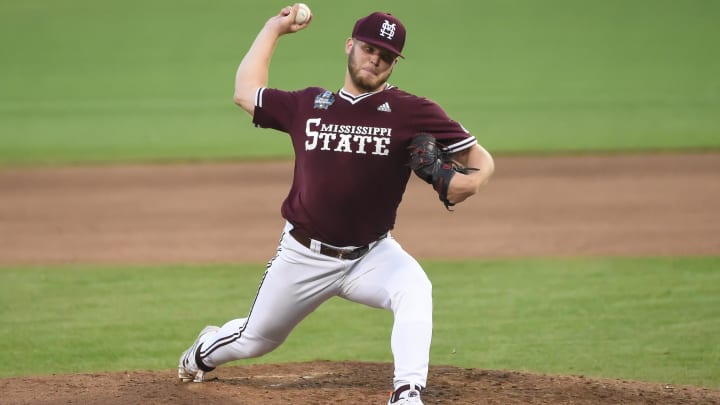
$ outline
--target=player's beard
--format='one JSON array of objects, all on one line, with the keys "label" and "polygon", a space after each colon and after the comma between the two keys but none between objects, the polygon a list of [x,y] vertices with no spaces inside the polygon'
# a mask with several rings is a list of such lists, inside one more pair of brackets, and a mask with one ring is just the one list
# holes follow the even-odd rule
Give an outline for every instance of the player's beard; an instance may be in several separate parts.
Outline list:
[{"label": "player's beard", "polygon": [[361,76],[362,67],[359,63],[357,57],[355,57],[356,48],[354,44],[353,47],[348,57],[348,72],[352,82],[359,89],[368,93],[378,91],[388,80],[393,70],[392,66],[385,71],[371,77],[365,76]]}]

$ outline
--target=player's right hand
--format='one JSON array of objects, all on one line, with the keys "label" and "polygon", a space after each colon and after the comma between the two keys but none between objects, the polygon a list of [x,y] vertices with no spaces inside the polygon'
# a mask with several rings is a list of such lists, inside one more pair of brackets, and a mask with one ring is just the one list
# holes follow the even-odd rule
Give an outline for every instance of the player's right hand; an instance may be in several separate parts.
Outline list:
[{"label": "player's right hand", "polygon": [[280,10],[279,14],[273,17],[267,22],[266,27],[269,27],[273,29],[280,35],[297,32],[305,28],[309,25],[313,18],[311,13],[308,20],[302,24],[296,24],[295,21],[299,7],[297,3],[292,6],[287,6]]}]

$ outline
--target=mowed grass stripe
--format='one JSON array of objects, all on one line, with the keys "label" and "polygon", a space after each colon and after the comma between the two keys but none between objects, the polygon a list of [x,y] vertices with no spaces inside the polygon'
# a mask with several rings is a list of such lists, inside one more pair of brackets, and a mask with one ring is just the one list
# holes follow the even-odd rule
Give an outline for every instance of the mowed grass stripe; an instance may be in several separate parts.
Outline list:
[{"label": "mowed grass stripe", "polygon": [[[434,285],[435,325],[431,363],[477,368],[522,370],[563,374],[579,374],[720,388],[719,353],[716,336],[720,335],[720,258],[563,259],[430,262],[423,263]],[[116,266],[89,267],[21,268],[6,267],[0,270],[0,337],[10,349],[0,353],[0,376],[134,369],[166,369],[174,367],[177,357],[201,327],[246,315],[265,267],[261,265],[215,265],[211,266],[120,267]],[[308,317],[278,350],[252,362],[273,363],[292,361],[339,360],[391,361],[389,338],[392,314],[334,298]]]},{"label": "mowed grass stripe", "polygon": [[[399,62],[391,80],[392,84],[438,101],[492,152],[529,152],[682,149],[720,149],[720,74],[720,54],[714,50],[720,39],[720,3],[711,0],[577,1],[453,1],[440,4],[374,0],[356,4],[322,1],[312,5],[316,19],[308,30],[281,40],[271,68],[271,86],[293,90],[314,84],[336,91],[342,83],[346,62],[342,47],[356,18],[378,8],[400,15],[408,28],[407,58]],[[287,139],[253,128],[248,116],[231,103],[235,69],[263,22],[286,3],[259,2],[248,4],[219,0],[210,5],[195,0],[109,1],[70,0],[63,2],[5,2],[0,5],[0,44],[5,51],[0,76],[0,165],[60,164],[75,162],[237,159],[291,155]]]}]

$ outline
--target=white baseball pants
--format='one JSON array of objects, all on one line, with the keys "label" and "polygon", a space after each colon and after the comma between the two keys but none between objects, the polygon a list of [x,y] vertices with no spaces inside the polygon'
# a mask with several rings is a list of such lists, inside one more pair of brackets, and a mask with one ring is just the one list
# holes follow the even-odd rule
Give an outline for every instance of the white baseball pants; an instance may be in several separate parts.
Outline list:
[{"label": "white baseball pants", "polygon": [[410,383],[426,386],[432,330],[432,286],[421,266],[390,235],[373,244],[367,255],[355,260],[346,260],[329,257],[314,251],[297,242],[289,233],[293,226],[287,223],[282,234],[276,256],[269,263],[248,317],[231,320],[203,344],[200,356],[206,366],[215,367],[231,361],[260,356],[277,348],[287,337],[296,325],[325,301],[336,296],[372,307],[390,310],[394,313],[391,344],[395,367],[394,376],[394,387]]}]

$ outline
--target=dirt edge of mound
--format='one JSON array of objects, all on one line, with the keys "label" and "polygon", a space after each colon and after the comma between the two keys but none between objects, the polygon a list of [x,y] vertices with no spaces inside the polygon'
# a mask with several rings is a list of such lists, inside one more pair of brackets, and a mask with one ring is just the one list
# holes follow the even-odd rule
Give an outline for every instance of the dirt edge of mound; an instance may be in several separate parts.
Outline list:
[{"label": "dirt edge of mound", "polygon": [[[202,403],[251,404],[265,403],[328,404],[347,401],[360,404],[384,404],[391,388],[387,385],[392,378],[392,364],[385,363],[316,361],[312,362],[260,365],[231,366],[219,368],[211,380],[201,384],[179,382],[174,370],[75,374],[8,378],[0,380],[0,389],[3,393],[2,403],[15,404],[81,403],[86,404],[168,403],[179,404]],[[429,388],[423,394],[424,404],[596,404],[601,403],[624,404],[720,404],[720,390],[615,379],[603,379],[580,376],[535,374],[526,372],[461,368],[446,366],[430,366]]]}]

